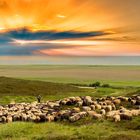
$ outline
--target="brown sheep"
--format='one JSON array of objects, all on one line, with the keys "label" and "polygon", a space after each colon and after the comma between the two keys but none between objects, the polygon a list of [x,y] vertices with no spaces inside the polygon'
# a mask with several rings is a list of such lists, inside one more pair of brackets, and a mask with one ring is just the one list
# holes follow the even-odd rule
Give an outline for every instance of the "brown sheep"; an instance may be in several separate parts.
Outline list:
[{"label": "brown sheep", "polygon": [[120,116],[121,120],[132,120],[132,114],[130,113],[120,113]]}]

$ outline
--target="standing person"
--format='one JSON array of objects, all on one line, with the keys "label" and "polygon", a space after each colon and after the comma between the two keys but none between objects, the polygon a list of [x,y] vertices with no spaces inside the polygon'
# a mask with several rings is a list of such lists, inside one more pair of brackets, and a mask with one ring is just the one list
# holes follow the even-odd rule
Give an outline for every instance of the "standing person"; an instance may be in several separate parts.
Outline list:
[{"label": "standing person", "polygon": [[42,99],[41,95],[38,95],[37,98],[38,103],[42,102],[41,101],[41,97]]}]

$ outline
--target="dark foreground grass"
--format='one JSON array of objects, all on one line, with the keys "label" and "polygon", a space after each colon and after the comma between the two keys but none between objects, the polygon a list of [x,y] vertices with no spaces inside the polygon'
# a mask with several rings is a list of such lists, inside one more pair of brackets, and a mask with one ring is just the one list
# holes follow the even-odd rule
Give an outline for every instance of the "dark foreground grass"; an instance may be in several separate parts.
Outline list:
[{"label": "dark foreground grass", "polygon": [[78,88],[74,86],[66,84],[57,83],[47,82],[37,81],[25,80],[10,78],[4,77],[0,77],[0,94],[3,95],[39,95],[37,94],[46,95],[57,95],[59,93],[77,92],[78,92],[82,91]]},{"label": "dark foreground grass", "polygon": [[140,92],[140,88],[132,87],[124,87],[126,88],[120,87],[116,87],[102,88],[104,87],[96,88],[81,88],[78,86],[76,86],[68,84],[56,83],[39,81],[35,81],[18,79],[4,77],[0,77],[0,104],[6,104],[12,102],[10,101],[21,102],[32,102],[36,100],[36,96],[40,94],[42,97],[42,101],[51,100],[56,100],[61,99],[66,97],[75,96],[91,96],[95,97],[110,96],[119,96],[121,95],[126,96],[130,96],[134,94],[139,94]]},{"label": "dark foreground grass", "polygon": [[[68,122],[64,123],[59,122],[57,123],[39,123],[41,124],[31,123],[17,122],[9,124],[4,124],[0,125],[0,139],[3,140],[7,139],[8,140],[140,140],[140,118],[136,117],[131,121],[125,121],[117,123],[112,122],[108,121],[96,121],[88,117],[85,121],[84,119],[77,123],[69,124]],[[89,122],[91,123],[86,123],[84,122]]]}]

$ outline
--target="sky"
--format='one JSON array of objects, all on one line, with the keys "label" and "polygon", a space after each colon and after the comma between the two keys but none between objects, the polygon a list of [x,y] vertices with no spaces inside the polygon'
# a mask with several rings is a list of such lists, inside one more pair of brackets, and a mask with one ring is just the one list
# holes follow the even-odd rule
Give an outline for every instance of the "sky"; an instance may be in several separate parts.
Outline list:
[{"label": "sky", "polygon": [[43,59],[47,59],[47,57],[60,57],[64,59],[67,57],[71,58],[74,57],[84,58],[88,57],[105,56],[140,56],[140,15],[139,17],[140,9],[140,0],[124,0],[126,1],[118,0],[0,0],[0,62],[4,59],[13,59],[18,60],[23,59],[27,60],[34,57],[34,61]]}]

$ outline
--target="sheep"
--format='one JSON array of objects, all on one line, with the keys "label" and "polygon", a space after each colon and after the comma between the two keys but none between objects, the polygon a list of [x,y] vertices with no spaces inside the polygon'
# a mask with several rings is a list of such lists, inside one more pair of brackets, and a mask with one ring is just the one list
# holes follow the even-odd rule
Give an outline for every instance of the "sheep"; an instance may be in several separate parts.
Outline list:
[{"label": "sheep", "polygon": [[136,105],[140,105],[140,100],[136,100],[135,106]]},{"label": "sheep", "polygon": [[120,99],[117,99],[113,100],[113,103],[116,105],[120,105],[121,104],[121,100]]},{"label": "sheep", "polygon": [[28,121],[35,122],[36,118],[36,116],[32,114],[29,116],[30,117],[26,119],[30,120]]},{"label": "sheep", "polygon": [[105,100],[105,104],[110,105],[112,104],[112,101],[108,100]]},{"label": "sheep", "polygon": [[80,112],[80,108],[76,108],[76,107],[72,109],[72,113],[76,113]]},{"label": "sheep", "polygon": [[40,122],[40,120],[41,120],[39,116],[36,116],[35,122]]},{"label": "sheep", "polygon": [[113,106],[109,105],[107,106],[106,106],[105,110],[108,112],[112,111],[112,107]]},{"label": "sheep", "polygon": [[80,120],[78,119],[82,119],[81,118],[79,114],[75,114],[74,116],[70,116],[69,119],[70,122],[74,122]]},{"label": "sheep", "polygon": [[122,101],[128,101],[128,98],[126,97],[121,96],[117,98],[120,99]]},{"label": "sheep", "polygon": [[103,106],[107,104],[104,102],[99,102],[99,105]]},{"label": "sheep", "polygon": [[62,105],[66,105],[67,101],[65,100],[61,100],[60,103]]},{"label": "sheep", "polygon": [[111,105],[112,106],[112,110],[116,110],[116,107],[113,102]]},{"label": "sheep", "polygon": [[0,110],[1,112],[4,108],[1,104],[0,106]]},{"label": "sheep", "polygon": [[3,118],[1,116],[0,118],[0,122],[2,123],[3,122]]},{"label": "sheep", "polygon": [[91,110],[95,110],[95,105],[92,105],[90,106]]},{"label": "sheep", "polygon": [[76,107],[77,106],[79,107],[83,105],[83,101],[81,101],[83,100],[79,101],[76,103]]},{"label": "sheep", "polygon": [[106,114],[106,118],[109,119],[107,118],[111,118],[115,115],[118,115],[120,113],[119,110],[114,110],[116,111],[111,111]]},{"label": "sheep", "polygon": [[98,119],[102,119],[103,116],[100,114],[95,113],[95,114],[92,115],[92,118],[100,120]]},{"label": "sheep", "polygon": [[93,105],[97,105],[98,104],[97,101],[93,101],[92,104]]},{"label": "sheep", "polygon": [[57,103],[49,102],[48,105],[48,107],[52,108],[59,107],[61,106]]},{"label": "sheep", "polygon": [[113,120],[116,122],[120,122],[121,120],[121,118],[119,114],[117,114],[113,116]]},{"label": "sheep", "polygon": [[94,111],[89,111],[87,112],[90,117],[91,117],[95,114],[97,113]]},{"label": "sheep", "polygon": [[135,105],[136,104],[136,100],[132,100],[130,101],[131,105]]},{"label": "sheep", "polygon": [[87,112],[81,111],[83,112],[79,112],[80,117],[82,118],[87,116]]},{"label": "sheep", "polygon": [[82,99],[78,96],[76,97],[75,98],[76,103],[77,102],[82,101]]},{"label": "sheep", "polygon": [[132,117],[133,116],[139,116],[140,114],[140,110],[133,109],[134,110],[131,110]]},{"label": "sheep", "polygon": [[20,120],[20,115],[16,114],[14,115],[13,116],[13,121],[17,121]]},{"label": "sheep", "polygon": [[6,116],[2,116],[1,119],[3,123],[6,123],[7,119]]},{"label": "sheep", "polygon": [[[78,97],[71,97],[56,101],[48,101],[44,103],[35,103],[37,102],[31,103],[15,103],[3,106],[0,105],[0,122],[1,122],[24,121],[41,122],[50,121],[48,122],[59,120],[64,120],[66,119],[71,121],[69,122],[74,122],[88,115],[92,117],[92,118],[99,119],[103,118],[103,117],[108,119],[109,118],[115,121],[116,122],[118,122],[122,120],[131,120],[133,116],[139,116],[140,114],[140,110],[139,106],[140,98],[139,96],[134,96],[130,98],[121,96],[117,98],[113,97],[99,98],[95,101],[89,96],[82,97],[76,96]],[[128,102],[132,103],[133,106],[134,104],[136,109],[128,110],[128,109],[121,106],[121,102]],[[71,107],[66,110],[60,110],[64,107],[61,105],[74,105],[76,106],[71,109]],[[118,109],[119,105],[120,106],[119,110],[116,110],[116,105]],[[100,114],[94,111],[97,110]],[[75,107],[77,106],[79,106],[80,107]],[[82,112],[79,111],[83,110],[82,111]]]},{"label": "sheep", "polygon": [[66,119],[66,120],[70,118],[68,117],[71,116],[72,112],[68,110],[64,110],[64,111],[59,112],[59,117],[60,115],[61,120]]},{"label": "sheep", "polygon": [[119,111],[121,112],[119,113],[123,113],[128,112],[128,110],[122,106],[121,106]]},{"label": "sheep", "polygon": [[3,116],[3,112],[1,110],[0,113],[0,117]]},{"label": "sheep", "polygon": [[83,99],[83,104],[86,105],[91,105],[93,102],[91,97],[89,96],[85,96],[84,101]]},{"label": "sheep", "polygon": [[110,100],[113,100],[111,101],[115,100],[115,97],[112,96],[111,98],[110,96]]},{"label": "sheep", "polygon": [[91,108],[87,106],[84,106],[82,107],[83,111],[90,111],[91,109]]},{"label": "sheep", "polygon": [[132,120],[132,115],[133,114],[129,113],[125,112],[127,113],[120,113],[120,116],[121,120]]},{"label": "sheep", "polygon": [[101,109],[100,112],[102,115],[105,115],[106,113],[105,109]]},{"label": "sheep", "polygon": [[106,105],[102,105],[101,108],[102,109],[106,109]]},{"label": "sheep", "polygon": [[100,110],[102,108],[101,105],[97,104],[95,105],[95,109]]},{"label": "sheep", "polygon": [[23,121],[27,121],[27,117],[28,118],[26,114],[22,113],[21,116],[21,120]]},{"label": "sheep", "polygon": [[140,96],[136,96],[136,100],[140,101]]},{"label": "sheep", "polygon": [[6,121],[7,123],[11,123],[13,121],[12,116],[8,115],[10,116],[7,116]]}]

